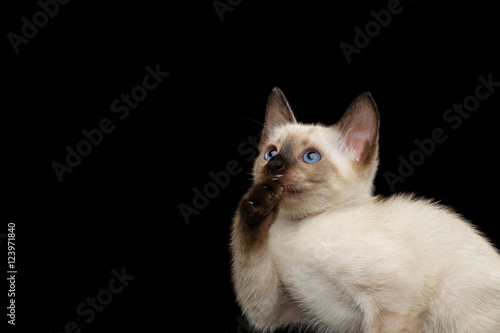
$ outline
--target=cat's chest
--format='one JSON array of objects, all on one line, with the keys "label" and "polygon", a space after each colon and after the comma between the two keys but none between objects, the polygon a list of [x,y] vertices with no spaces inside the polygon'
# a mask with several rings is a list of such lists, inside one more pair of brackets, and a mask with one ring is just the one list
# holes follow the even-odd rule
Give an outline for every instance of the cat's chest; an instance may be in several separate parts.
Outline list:
[{"label": "cat's chest", "polygon": [[[289,276],[296,274],[311,274],[316,276],[321,273],[325,273],[324,269],[330,267],[338,267],[347,263],[350,257],[357,255],[356,248],[364,236],[352,226],[351,222],[341,214],[324,214],[298,220],[291,219],[286,214],[279,214],[269,230],[269,247],[273,261],[279,271]],[[328,270],[330,275],[334,271]],[[329,279],[334,278],[329,275]]]},{"label": "cat's chest", "polygon": [[270,230],[269,237],[269,247],[275,268],[281,282],[286,291],[306,313],[313,316],[318,325],[323,325],[343,331],[342,327],[335,327],[339,323],[352,323],[351,327],[358,327],[361,323],[362,316],[353,299],[339,279],[328,270],[324,270],[325,264],[336,264],[324,262],[332,259],[331,250],[325,243],[331,241],[330,231],[325,229],[320,222],[311,220],[294,221],[279,215]]}]

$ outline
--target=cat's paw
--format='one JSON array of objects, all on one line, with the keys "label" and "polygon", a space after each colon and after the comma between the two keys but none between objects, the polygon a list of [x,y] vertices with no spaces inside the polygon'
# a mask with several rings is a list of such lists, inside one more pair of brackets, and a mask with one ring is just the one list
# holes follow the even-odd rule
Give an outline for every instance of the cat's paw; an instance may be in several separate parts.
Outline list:
[{"label": "cat's paw", "polygon": [[266,182],[255,184],[243,198],[240,204],[240,212],[243,219],[250,225],[255,225],[271,213],[279,202],[285,188],[277,181],[271,180]]}]

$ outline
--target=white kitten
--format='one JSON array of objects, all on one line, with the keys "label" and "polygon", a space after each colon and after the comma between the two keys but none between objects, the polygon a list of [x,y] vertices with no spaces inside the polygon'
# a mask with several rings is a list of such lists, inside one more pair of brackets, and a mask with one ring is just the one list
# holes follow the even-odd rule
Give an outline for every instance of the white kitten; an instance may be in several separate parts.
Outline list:
[{"label": "white kitten", "polygon": [[253,170],[254,184],[241,200],[234,219],[231,244],[233,280],[238,301],[248,321],[259,330],[270,331],[282,326],[295,324],[333,332],[454,332],[500,333],[500,256],[495,248],[469,223],[450,209],[432,202],[407,196],[380,197],[372,196],[372,185],[378,163],[378,137],[379,119],[375,103],[368,92],[354,100],[338,123],[330,127],[297,123],[285,97],[276,87],[269,96],[264,128]]}]

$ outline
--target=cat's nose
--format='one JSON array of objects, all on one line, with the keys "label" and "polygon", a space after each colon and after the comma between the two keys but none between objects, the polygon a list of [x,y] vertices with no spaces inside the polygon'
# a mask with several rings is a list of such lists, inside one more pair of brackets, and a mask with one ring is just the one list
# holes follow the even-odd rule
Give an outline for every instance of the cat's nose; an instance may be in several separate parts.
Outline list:
[{"label": "cat's nose", "polygon": [[274,157],[270,159],[266,166],[268,170],[268,172],[272,175],[276,175],[286,167],[287,163],[286,159],[282,156],[278,154],[274,156]]}]

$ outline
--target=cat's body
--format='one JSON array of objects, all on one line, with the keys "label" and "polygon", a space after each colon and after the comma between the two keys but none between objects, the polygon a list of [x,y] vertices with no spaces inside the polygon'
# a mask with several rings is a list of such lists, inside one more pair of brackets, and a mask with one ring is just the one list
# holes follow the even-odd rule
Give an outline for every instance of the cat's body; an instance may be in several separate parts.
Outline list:
[{"label": "cat's body", "polygon": [[275,88],[268,102],[265,127],[259,147],[261,151],[254,165],[254,184],[241,201],[234,220],[231,245],[233,257],[233,279],[238,301],[246,317],[252,325],[261,330],[271,331],[284,325],[300,325],[333,332],[389,333],[394,332],[462,332],[500,333],[500,255],[469,223],[446,207],[409,196],[395,196],[385,199],[372,196],[372,183],[378,161],[378,113],[369,93],[362,95],[351,104],[343,118],[333,127],[297,124],[283,94]]},{"label": "cat's body", "polygon": [[[283,287],[293,297],[298,300],[297,305],[316,320],[339,332],[361,332],[363,322],[371,321],[373,326],[369,332],[497,332],[500,318],[500,276],[498,257],[482,237],[471,231],[471,227],[457,216],[442,207],[427,202],[406,197],[395,197],[385,200],[372,197],[307,218],[295,223],[283,216],[278,215],[269,231],[269,256],[277,263],[274,267]],[[496,330],[486,327],[496,320]],[[496,291],[496,299],[490,293]]]}]

